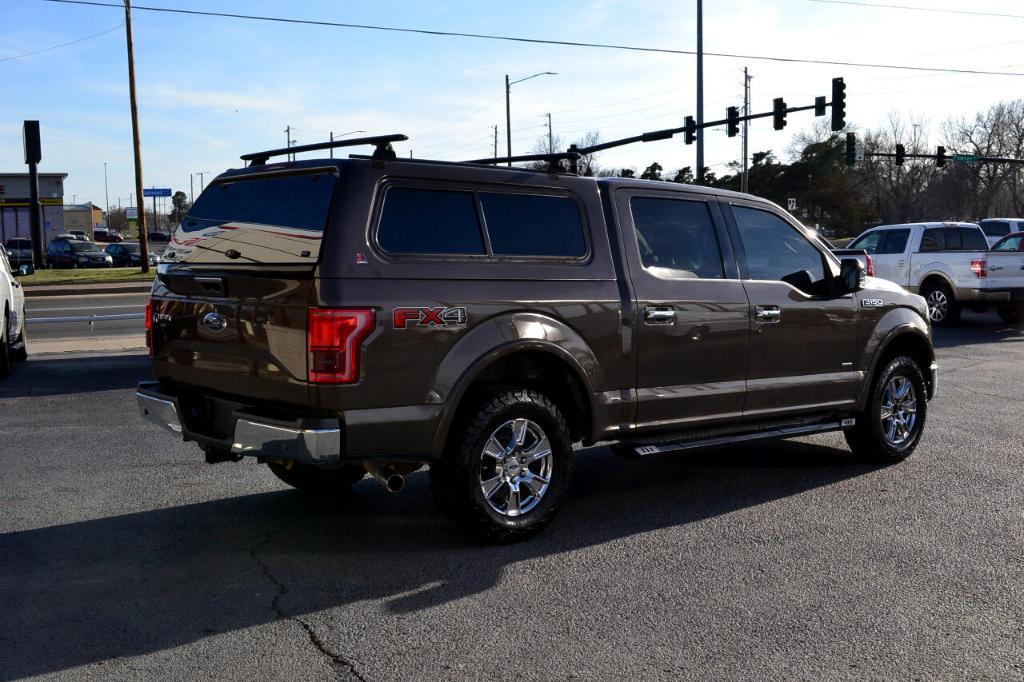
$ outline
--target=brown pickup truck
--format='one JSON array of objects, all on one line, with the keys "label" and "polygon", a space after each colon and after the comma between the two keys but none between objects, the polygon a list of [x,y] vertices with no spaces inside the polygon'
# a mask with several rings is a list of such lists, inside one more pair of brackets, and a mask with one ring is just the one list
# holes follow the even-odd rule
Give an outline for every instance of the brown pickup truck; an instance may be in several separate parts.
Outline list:
[{"label": "brown pickup truck", "polygon": [[837,260],[816,237],[776,205],[752,196],[679,184],[616,178],[590,178],[563,171],[394,158],[385,137],[361,141],[377,145],[374,155],[268,164],[270,152],[250,155],[250,166],[222,174],[206,188],[167,246],[146,315],[154,381],[139,386],[138,400],[143,416],[202,447],[209,463],[256,457],[282,480],[303,491],[329,494],[345,489],[369,473],[393,491],[401,488],[406,474],[429,465],[434,492],[455,515],[492,541],[525,538],[550,521],[570,482],[574,445],[611,441],[617,453],[633,456],[842,430],[856,456],[883,463],[905,459],[921,439],[928,401],[936,392],[936,370],[926,301],[889,282],[866,277],[857,259]]}]

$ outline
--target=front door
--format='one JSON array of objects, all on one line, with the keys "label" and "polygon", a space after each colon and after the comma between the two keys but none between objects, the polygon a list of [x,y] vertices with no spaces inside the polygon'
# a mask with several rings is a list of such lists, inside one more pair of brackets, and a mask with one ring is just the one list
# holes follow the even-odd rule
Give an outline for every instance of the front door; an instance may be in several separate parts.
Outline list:
[{"label": "front door", "polygon": [[909,274],[907,248],[910,235],[910,228],[879,230],[882,236],[872,257],[874,264],[875,276],[905,286],[909,285]]},{"label": "front door", "polygon": [[738,201],[724,207],[750,305],[752,327],[744,417],[753,419],[832,408],[842,410],[854,406],[862,381],[862,372],[855,366],[858,341],[858,302],[853,295],[832,296],[833,277],[838,275],[838,265],[806,237],[804,229],[786,219],[782,213],[766,209],[763,205]]},{"label": "front door", "polygon": [[678,430],[709,422],[741,417],[745,390],[746,358],[750,329],[748,301],[741,285],[719,205],[713,197],[695,193],[622,188],[615,197],[624,254],[635,295],[637,327],[637,426],[643,430]]}]

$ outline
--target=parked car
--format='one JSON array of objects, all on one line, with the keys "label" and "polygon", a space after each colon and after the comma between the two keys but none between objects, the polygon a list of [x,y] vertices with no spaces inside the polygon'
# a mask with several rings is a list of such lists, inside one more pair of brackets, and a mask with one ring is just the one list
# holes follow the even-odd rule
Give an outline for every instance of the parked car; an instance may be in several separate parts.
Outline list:
[{"label": "parked car", "polygon": [[880,226],[867,230],[849,245],[849,249],[866,251],[872,258],[876,275],[919,293],[928,300],[931,319],[937,325],[953,324],[958,320],[964,304],[980,311],[993,304],[1002,312],[1019,302],[1024,302],[1024,285],[1019,289],[1012,283],[1008,286],[989,277],[988,261],[990,254],[984,233],[978,225],[970,223],[920,223]]},{"label": "parked car", "polygon": [[55,239],[50,242],[47,254],[47,262],[50,267],[57,268],[108,268],[113,267],[112,258],[98,247],[94,242],[64,239]]},{"label": "parked car", "polygon": [[23,289],[16,277],[33,273],[33,268],[30,263],[13,268],[7,257],[4,249],[0,249],[0,379],[6,378],[10,373],[13,363],[27,359],[27,338],[25,326],[24,295]]},{"label": "parked car", "polygon": [[993,218],[979,221],[979,225],[984,232],[990,246],[992,246],[1001,239],[1010,233],[1024,231],[1024,219],[1002,218]]},{"label": "parked car", "polygon": [[33,264],[32,241],[27,238],[11,238],[6,241],[5,247],[11,266],[16,269],[23,264]]},{"label": "parked car", "polygon": [[110,229],[98,228],[94,230],[94,237],[97,242],[117,243],[124,240],[124,236],[116,229]]},{"label": "parked car", "polygon": [[143,417],[202,447],[208,463],[259,457],[283,482],[309,493],[339,492],[369,473],[392,491],[402,488],[403,475],[429,464],[434,491],[445,506],[489,540],[519,539],[535,532],[552,518],[572,478],[573,442],[617,441],[615,452],[633,456],[842,430],[856,455],[877,462],[901,461],[917,446],[937,381],[926,301],[887,281],[866,277],[857,259],[838,260],[788,213],[764,199],[723,190],[633,179],[580,177],[564,172],[397,159],[380,149],[372,156],[263,165],[271,153],[253,155],[262,162],[220,175],[199,197],[165,254],[146,315],[154,381],[141,384],[136,395]]},{"label": "parked car", "polygon": [[[106,247],[105,251],[112,259],[114,267],[119,267],[140,266],[142,261],[140,246],[138,242],[122,242],[115,244],[111,244]],[[150,251],[148,260],[151,266],[159,265],[160,257],[156,254]]]},{"label": "parked car", "polygon": [[152,232],[148,234],[148,240],[151,242],[162,243],[166,243],[170,241],[170,236],[168,233],[160,232]]},{"label": "parked car", "polygon": [[85,231],[79,230],[69,230],[68,233],[70,235],[74,238],[78,240],[87,241],[91,241]]},{"label": "parked car", "polygon": [[60,240],[79,241],[75,235],[68,233],[62,233],[54,236],[51,240],[51,242]]}]

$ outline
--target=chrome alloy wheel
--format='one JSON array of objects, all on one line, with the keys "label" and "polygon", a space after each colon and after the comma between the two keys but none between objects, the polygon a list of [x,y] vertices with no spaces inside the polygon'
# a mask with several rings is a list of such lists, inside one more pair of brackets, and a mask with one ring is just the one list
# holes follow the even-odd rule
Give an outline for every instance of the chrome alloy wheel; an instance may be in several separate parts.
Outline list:
[{"label": "chrome alloy wheel", "polygon": [[929,292],[927,297],[927,301],[929,316],[933,322],[942,322],[946,317],[949,311],[949,301],[945,292],[940,289],[936,289]]},{"label": "chrome alloy wheel", "polygon": [[891,378],[883,393],[880,411],[880,417],[883,433],[888,443],[893,446],[901,446],[913,437],[917,419],[916,393],[913,385],[907,377],[898,375]]},{"label": "chrome alloy wheel", "polygon": [[520,418],[508,421],[496,428],[484,445],[479,480],[484,499],[493,510],[504,516],[513,517],[528,513],[538,505],[549,488],[554,462],[554,458],[549,440],[540,426],[529,419]]}]

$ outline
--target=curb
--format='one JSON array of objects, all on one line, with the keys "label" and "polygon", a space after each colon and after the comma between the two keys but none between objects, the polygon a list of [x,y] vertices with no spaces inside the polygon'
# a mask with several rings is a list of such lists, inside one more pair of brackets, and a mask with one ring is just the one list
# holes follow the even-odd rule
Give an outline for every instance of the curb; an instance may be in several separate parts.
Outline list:
[{"label": "curb", "polygon": [[118,294],[149,293],[153,287],[151,283],[128,284],[111,286],[107,285],[102,286],[92,285],[43,285],[23,287],[25,298],[53,296],[70,296],[104,294]]}]

